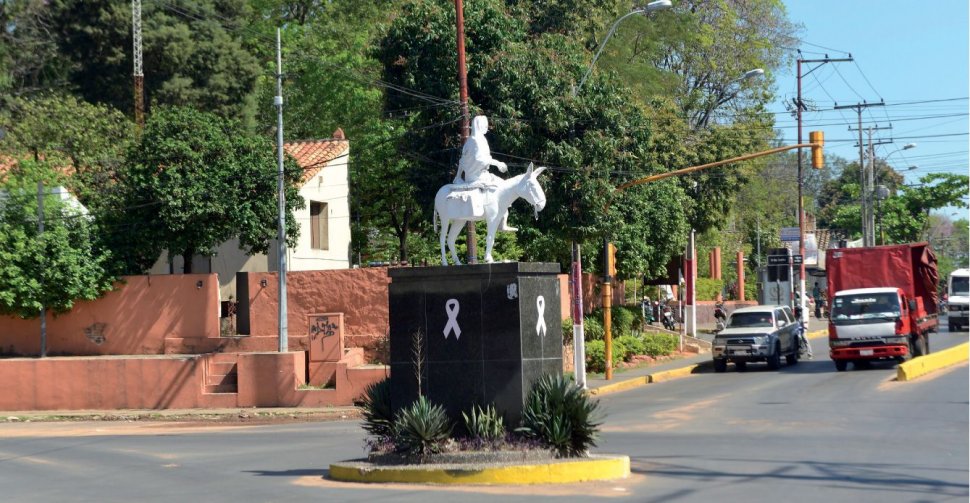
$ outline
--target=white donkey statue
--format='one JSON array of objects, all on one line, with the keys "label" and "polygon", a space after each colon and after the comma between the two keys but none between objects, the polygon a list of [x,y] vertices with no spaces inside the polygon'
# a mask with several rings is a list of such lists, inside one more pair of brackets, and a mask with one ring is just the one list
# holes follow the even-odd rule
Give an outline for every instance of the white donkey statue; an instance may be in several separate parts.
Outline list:
[{"label": "white donkey statue", "polygon": [[518,198],[523,198],[534,207],[536,219],[546,204],[546,196],[536,177],[547,168],[541,167],[534,169],[531,162],[525,173],[505,180],[498,179],[497,186],[483,189],[476,188],[463,190],[461,184],[447,184],[436,193],[433,219],[436,229],[438,220],[441,219],[440,242],[442,265],[448,265],[445,247],[446,239],[454,264],[461,264],[456,252],[455,240],[467,221],[486,221],[487,226],[486,250],[484,260],[487,264],[494,262],[492,255],[495,234],[511,204]]}]

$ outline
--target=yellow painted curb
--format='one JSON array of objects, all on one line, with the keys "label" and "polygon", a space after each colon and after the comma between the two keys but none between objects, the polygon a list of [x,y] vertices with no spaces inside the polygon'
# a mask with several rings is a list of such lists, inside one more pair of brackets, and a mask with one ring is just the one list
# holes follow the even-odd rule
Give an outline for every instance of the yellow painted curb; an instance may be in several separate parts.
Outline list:
[{"label": "yellow painted curb", "polygon": [[812,339],[821,338],[827,336],[828,332],[827,329],[822,329],[824,330],[819,330],[807,333],[806,336],[807,339]]},{"label": "yellow painted curb", "polygon": [[628,456],[600,456],[586,458],[555,460],[541,464],[511,464],[489,467],[478,465],[434,465],[434,467],[422,465],[378,466],[360,462],[331,463],[329,473],[332,479],[349,482],[441,484],[498,485],[525,485],[570,483],[597,480],[608,480],[624,478],[630,475],[630,461]]},{"label": "yellow painted curb", "polygon": [[604,385],[589,391],[591,395],[604,395],[624,391],[648,384],[650,381],[650,375],[645,375],[614,383]]},{"label": "yellow painted curb", "polygon": [[926,374],[970,359],[970,343],[964,343],[941,351],[918,357],[898,365],[897,370],[897,381],[909,381]]},{"label": "yellow painted curb", "polygon": [[667,381],[674,379],[691,375],[697,366],[697,364],[693,364],[688,366],[676,369],[654,373],[649,375],[650,381],[651,383],[655,383]]},{"label": "yellow painted curb", "polygon": [[624,391],[649,384],[663,382],[691,375],[698,366],[698,364],[693,364],[683,367],[641,376],[618,382],[604,385],[589,391],[590,395],[605,395]]}]

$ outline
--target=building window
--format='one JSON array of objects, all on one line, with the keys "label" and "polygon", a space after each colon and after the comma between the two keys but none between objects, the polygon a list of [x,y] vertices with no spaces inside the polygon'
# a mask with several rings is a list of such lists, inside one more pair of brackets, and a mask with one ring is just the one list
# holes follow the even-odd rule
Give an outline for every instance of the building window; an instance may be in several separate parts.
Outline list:
[{"label": "building window", "polygon": [[329,250],[328,227],[328,204],[319,202],[311,201],[310,204],[311,249]]}]

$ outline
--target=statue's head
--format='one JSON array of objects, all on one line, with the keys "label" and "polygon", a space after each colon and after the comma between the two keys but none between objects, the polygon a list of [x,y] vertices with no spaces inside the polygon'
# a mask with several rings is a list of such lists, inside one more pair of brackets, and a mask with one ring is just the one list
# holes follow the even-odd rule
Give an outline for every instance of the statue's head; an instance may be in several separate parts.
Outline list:
[{"label": "statue's head", "polygon": [[482,115],[478,115],[473,118],[471,126],[471,135],[474,136],[479,135],[483,135],[487,132],[488,128],[488,122],[486,116]]}]

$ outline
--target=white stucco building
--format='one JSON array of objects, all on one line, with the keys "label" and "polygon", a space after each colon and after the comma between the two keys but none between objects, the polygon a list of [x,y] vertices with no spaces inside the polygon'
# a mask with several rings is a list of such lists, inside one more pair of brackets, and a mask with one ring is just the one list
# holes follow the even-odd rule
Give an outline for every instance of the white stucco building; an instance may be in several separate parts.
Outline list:
[{"label": "white stucco building", "polygon": [[[350,222],[348,169],[350,154],[349,142],[338,128],[330,139],[306,140],[284,143],[284,151],[293,158],[304,171],[299,194],[306,200],[304,207],[293,212],[301,230],[297,246],[287,248],[287,267],[288,271],[335,269],[349,268],[351,235]],[[276,240],[271,243],[269,253],[248,256],[240,249],[238,240],[233,239],[219,246],[214,257],[196,256],[193,260],[193,272],[200,273],[214,272],[219,275],[221,299],[228,299],[235,294],[235,278],[237,272],[271,272],[279,270]],[[167,254],[163,254],[151,269],[150,274],[166,274],[182,270],[182,257],[175,256],[170,263]]]}]

